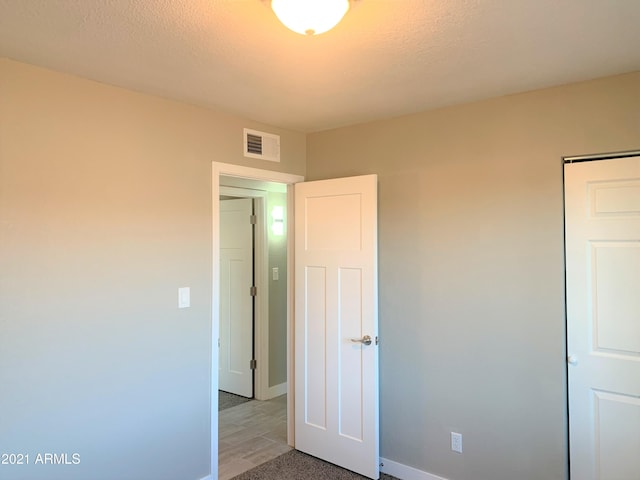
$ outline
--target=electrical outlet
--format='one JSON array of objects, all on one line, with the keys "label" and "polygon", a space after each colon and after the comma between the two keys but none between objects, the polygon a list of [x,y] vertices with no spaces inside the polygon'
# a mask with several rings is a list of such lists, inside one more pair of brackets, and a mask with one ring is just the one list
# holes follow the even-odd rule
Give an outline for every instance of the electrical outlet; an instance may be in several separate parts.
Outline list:
[{"label": "electrical outlet", "polygon": [[451,432],[451,450],[458,453],[462,453],[462,434],[454,432]]}]

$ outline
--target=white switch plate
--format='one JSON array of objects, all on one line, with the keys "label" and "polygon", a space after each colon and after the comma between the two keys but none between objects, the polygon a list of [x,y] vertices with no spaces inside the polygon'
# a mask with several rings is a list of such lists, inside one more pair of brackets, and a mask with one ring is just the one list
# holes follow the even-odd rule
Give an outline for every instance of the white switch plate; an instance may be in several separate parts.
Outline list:
[{"label": "white switch plate", "polygon": [[186,308],[190,307],[190,287],[182,287],[178,289],[178,308]]},{"label": "white switch plate", "polygon": [[451,450],[458,453],[462,453],[462,434],[454,432],[451,432]]},{"label": "white switch plate", "polygon": [[273,267],[272,270],[272,279],[275,280],[279,280],[279,271],[278,267]]}]

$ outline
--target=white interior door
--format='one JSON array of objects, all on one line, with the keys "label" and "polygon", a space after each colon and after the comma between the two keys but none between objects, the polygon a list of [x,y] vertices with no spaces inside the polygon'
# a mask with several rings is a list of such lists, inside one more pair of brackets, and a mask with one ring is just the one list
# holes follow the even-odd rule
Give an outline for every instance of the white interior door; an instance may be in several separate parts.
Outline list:
[{"label": "white interior door", "polygon": [[247,397],[253,397],[253,376],[251,366],[253,355],[253,298],[251,294],[251,288],[253,284],[253,229],[251,221],[252,199],[231,199],[220,202],[220,326],[219,389],[228,392]]},{"label": "white interior door", "polygon": [[572,480],[640,480],[640,156],[620,159],[565,164],[566,264],[568,341],[570,460]]},{"label": "white interior door", "polygon": [[295,445],[297,449],[374,479],[379,478],[378,377],[377,317],[377,175],[364,176],[295,184]]}]

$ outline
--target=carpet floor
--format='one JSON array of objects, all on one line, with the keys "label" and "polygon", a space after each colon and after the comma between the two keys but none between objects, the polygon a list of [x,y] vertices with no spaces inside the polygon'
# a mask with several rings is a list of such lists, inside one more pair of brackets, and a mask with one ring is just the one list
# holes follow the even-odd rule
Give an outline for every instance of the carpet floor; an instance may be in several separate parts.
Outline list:
[{"label": "carpet floor", "polygon": [[247,402],[251,399],[237,395],[222,391],[219,391],[219,403],[218,412]]},{"label": "carpet floor", "polygon": [[[232,480],[325,480],[329,479],[334,480],[361,480],[367,478],[360,475],[311,456],[295,450],[292,450],[233,478]],[[397,480],[396,478],[386,474],[381,473],[380,480]]]}]

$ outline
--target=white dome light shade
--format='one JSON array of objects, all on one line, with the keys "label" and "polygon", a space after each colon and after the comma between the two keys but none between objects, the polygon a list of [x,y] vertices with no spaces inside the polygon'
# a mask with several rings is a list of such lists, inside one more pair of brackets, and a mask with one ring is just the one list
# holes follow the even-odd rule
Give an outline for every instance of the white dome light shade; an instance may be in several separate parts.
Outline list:
[{"label": "white dome light shade", "polygon": [[305,35],[315,35],[323,33],[331,29],[339,23],[349,9],[349,0],[271,0],[271,7],[280,21],[287,27],[295,32]]}]

